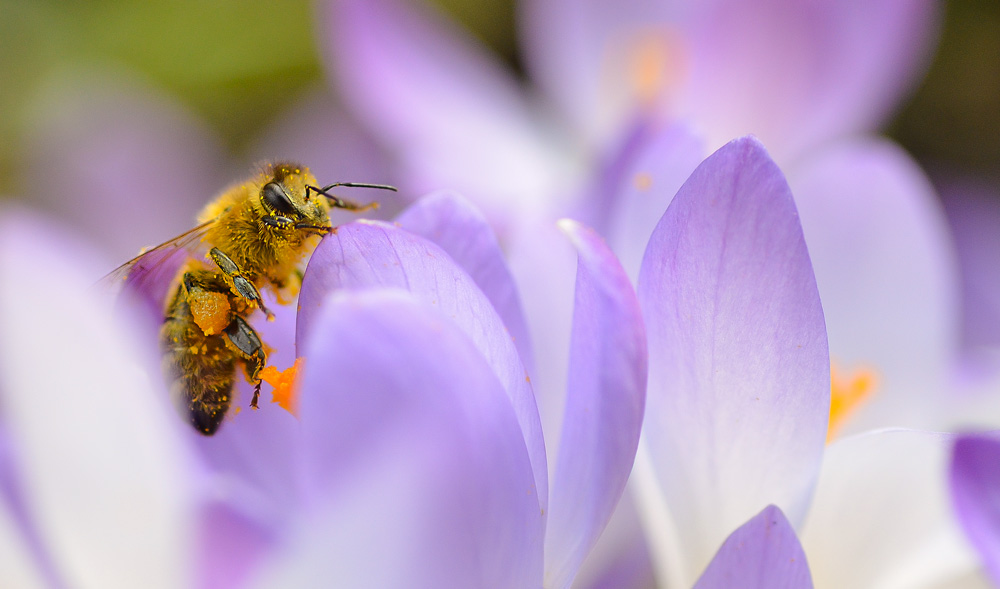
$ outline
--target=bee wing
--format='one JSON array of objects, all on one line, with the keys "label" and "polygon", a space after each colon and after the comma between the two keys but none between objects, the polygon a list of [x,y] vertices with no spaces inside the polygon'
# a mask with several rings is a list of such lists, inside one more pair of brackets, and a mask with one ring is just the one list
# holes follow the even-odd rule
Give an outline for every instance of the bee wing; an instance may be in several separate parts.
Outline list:
[{"label": "bee wing", "polygon": [[216,222],[217,218],[205,222],[173,238],[143,252],[114,269],[99,280],[96,285],[110,289],[115,289],[117,285],[147,282],[168,273],[172,277],[186,259],[200,253],[201,241],[205,234]]}]

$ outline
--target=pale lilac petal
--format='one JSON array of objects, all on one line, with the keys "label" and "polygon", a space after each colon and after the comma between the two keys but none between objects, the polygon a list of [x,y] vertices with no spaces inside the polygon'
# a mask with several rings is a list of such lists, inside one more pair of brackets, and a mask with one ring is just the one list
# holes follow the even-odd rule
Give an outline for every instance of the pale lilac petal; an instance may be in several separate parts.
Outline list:
[{"label": "pale lilac petal", "polygon": [[813,586],[805,554],[792,526],[778,507],[770,505],[736,530],[727,538],[705,571],[694,586],[694,589],[724,589],[738,586],[747,589],[780,589],[812,588]]},{"label": "pale lilac petal", "polygon": [[793,0],[723,0],[703,5],[684,26],[690,45],[690,79],[680,110],[693,116],[709,134],[709,146],[718,145],[734,136],[754,132],[782,159],[828,139],[870,129],[882,121],[922,72],[935,38],[937,4],[929,0],[882,0],[854,4],[831,0],[800,2]]},{"label": "pale lilac petal", "polygon": [[883,430],[836,440],[828,447],[812,507],[800,535],[816,585],[822,587],[943,587],[974,570],[977,565],[975,555],[962,536],[949,505],[947,485],[947,461],[953,439],[951,435],[905,430]]},{"label": "pale lilac petal", "polygon": [[463,269],[468,273],[496,310],[515,343],[522,361],[529,373],[534,374],[534,358],[529,335],[517,290],[495,234],[479,211],[461,196],[450,192],[438,192],[420,199],[396,218],[396,223],[402,228],[432,241],[442,248]]},{"label": "pale lilac petal", "polygon": [[[31,586],[29,579],[37,577],[44,580],[43,586],[57,587],[64,584],[58,578],[51,556],[42,543],[37,523],[32,521],[20,471],[18,453],[6,430],[2,413],[0,413],[0,512],[0,536],[6,536],[0,540],[0,560],[9,554],[9,562],[0,562],[0,586],[20,587],[11,578],[22,577],[26,586]],[[4,577],[9,569],[11,577]],[[4,396],[0,390],[0,399]]]},{"label": "pale lilac petal", "polygon": [[[522,300],[536,357],[536,373],[530,376],[542,425],[547,456],[557,457],[566,400],[577,253],[565,236],[550,219],[532,219],[519,224],[514,228],[506,245],[510,269],[515,278]],[[550,480],[554,475],[557,460],[548,460]]]},{"label": "pale lilac petal", "polygon": [[332,293],[305,348],[308,359],[304,376],[301,409],[308,462],[316,495],[295,532],[274,586],[476,586],[523,587],[540,586],[544,518],[533,495],[534,478],[517,419],[496,375],[465,333],[444,314],[398,289]]},{"label": "pale lilac petal", "polygon": [[784,177],[758,141],[752,137],[734,140],[704,161],[681,188],[651,238],[640,273],[638,292],[649,336],[650,370],[644,433],[652,465],[678,532],[682,561],[675,565],[688,584],[703,569],[725,536],[769,503],[779,505],[793,523],[802,522],[822,457],[828,416],[830,387],[829,358],[822,309],[794,204]]},{"label": "pale lilac petal", "polygon": [[961,273],[963,329],[963,343],[971,347],[1000,345],[1000,263],[1000,230],[1000,194],[997,188],[968,181],[941,182],[941,195],[957,251]]},{"label": "pale lilac petal", "polygon": [[978,551],[983,563],[993,579],[994,583],[1000,583],[1000,441],[994,437],[966,435],[957,439],[954,445],[950,471],[950,484],[953,504],[965,533]]},{"label": "pale lilac petal", "polygon": [[611,207],[611,221],[608,233],[609,241],[631,279],[636,282],[644,252],[652,232],[679,188],[704,158],[704,147],[701,140],[690,130],[682,125],[677,124],[666,128],[653,131],[640,148],[623,173],[622,186],[617,187],[618,195]]},{"label": "pale lilac petal", "polygon": [[886,141],[868,139],[843,142],[820,151],[801,162],[790,179],[816,275],[827,321],[832,362],[843,372],[868,369],[877,379],[875,394],[853,416],[847,431],[863,431],[874,427],[901,426],[942,429],[944,421],[927,422],[943,415],[927,409],[931,402],[942,397],[952,357],[958,345],[957,272],[945,218],[933,189],[915,162],[898,147]]},{"label": "pale lilac petal", "polygon": [[442,189],[455,189],[478,204],[490,218],[505,218],[546,207],[559,193],[568,192],[565,157],[543,139],[514,78],[495,57],[486,54],[478,44],[424,4],[390,0],[345,0],[325,2],[320,22],[321,42],[337,81],[337,89],[354,113],[400,158],[407,178],[402,188],[417,194]]},{"label": "pale lilac petal", "polygon": [[230,179],[218,171],[227,167],[220,144],[204,124],[167,97],[137,83],[125,82],[123,77],[97,76],[83,79],[53,91],[54,98],[46,102],[44,121],[29,138],[30,196],[103,247],[113,261],[123,262],[137,254],[141,247],[159,244],[191,228],[198,210]]},{"label": "pale lilac petal", "polygon": [[296,334],[296,348],[301,351],[311,335],[314,324],[328,293],[338,289],[400,288],[409,291],[425,304],[436,307],[466,332],[497,374],[513,405],[523,432],[535,473],[537,498],[542,509],[546,508],[548,496],[545,447],[532,387],[511,337],[493,306],[467,273],[457,266],[443,250],[431,242],[389,224],[372,221],[363,221],[341,226],[336,233],[325,238],[316,249],[307,267],[300,294]]},{"label": "pale lilac petal", "polygon": [[42,573],[36,565],[30,548],[26,539],[22,536],[20,527],[4,504],[0,501],[0,586],[27,589],[41,588],[47,586]]},{"label": "pale lilac petal", "polygon": [[188,585],[192,574],[193,509],[196,498],[193,456],[183,438],[183,425],[170,406],[159,374],[151,374],[147,360],[155,343],[138,340],[89,289],[100,263],[86,245],[68,238],[68,230],[24,215],[5,214],[0,221],[0,273],[19,279],[0,281],[0,387],[5,427],[16,449],[27,510],[61,577],[74,587],[175,587]]},{"label": "pale lilac petal", "polygon": [[628,277],[604,241],[593,231],[573,221],[563,220],[558,225],[573,243],[579,254],[570,360],[570,372],[558,459],[552,486],[552,495],[546,543],[546,584],[553,587],[569,586],[582,562],[607,524],[622,493],[634,460],[644,408],[647,368],[646,338],[638,301]]}]

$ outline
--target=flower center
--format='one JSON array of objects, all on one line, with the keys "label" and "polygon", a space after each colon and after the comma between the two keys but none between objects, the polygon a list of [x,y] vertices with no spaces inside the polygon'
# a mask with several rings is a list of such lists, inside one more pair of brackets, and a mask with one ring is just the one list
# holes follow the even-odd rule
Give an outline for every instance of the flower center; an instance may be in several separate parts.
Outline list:
[{"label": "flower center", "polygon": [[276,403],[293,415],[297,417],[299,389],[299,382],[298,375],[304,363],[304,358],[298,357],[290,368],[280,371],[272,366],[265,367],[260,374],[260,379],[272,386],[272,403]]},{"label": "flower center", "polygon": [[831,364],[831,403],[827,439],[827,444],[834,439],[848,417],[875,392],[877,385],[877,377],[873,370],[866,368],[858,368],[848,371],[844,371],[835,364]]}]

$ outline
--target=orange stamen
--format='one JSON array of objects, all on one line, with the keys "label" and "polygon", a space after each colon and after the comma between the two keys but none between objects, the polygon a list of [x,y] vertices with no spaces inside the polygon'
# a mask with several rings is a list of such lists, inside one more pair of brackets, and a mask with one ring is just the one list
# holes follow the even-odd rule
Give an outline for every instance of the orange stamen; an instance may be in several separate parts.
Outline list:
[{"label": "orange stamen", "polygon": [[272,403],[276,403],[297,418],[299,389],[298,382],[298,374],[301,370],[305,359],[301,357],[296,359],[293,365],[285,370],[281,371],[272,366],[265,367],[260,374],[260,379],[272,386]]},{"label": "orange stamen", "polygon": [[831,442],[842,427],[847,418],[874,393],[877,386],[877,377],[872,370],[864,368],[855,370],[845,374],[838,369],[836,365],[831,365],[831,403],[827,439],[827,443]]}]

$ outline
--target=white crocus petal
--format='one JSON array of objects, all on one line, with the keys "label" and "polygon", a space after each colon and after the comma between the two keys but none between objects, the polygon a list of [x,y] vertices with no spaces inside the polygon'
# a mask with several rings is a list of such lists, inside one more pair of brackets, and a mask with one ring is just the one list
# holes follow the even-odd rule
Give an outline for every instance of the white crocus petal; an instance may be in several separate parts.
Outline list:
[{"label": "white crocus petal", "polygon": [[0,274],[14,278],[0,283],[0,386],[5,426],[18,451],[19,483],[23,488],[28,511],[60,577],[74,587],[176,587],[189,585],[193,532],[189,455],[177,428],[182,425],[166,404],[166,393],[144,369],[147,362],[138,355],[143,346],[130,342],[126,331],[94,294],[95,264],[89,264],[79,244],[62,237],[66,230],[36,221],[29,215],[15,213],[0,216]]},{"label": "white crocus petal", "polygon": [[883,430],[842,439],[830,445],[825,457],[812,508],[801,534],[816,588],[865,587],[878,588],[931,587],[968,575],[975,567],[975,555],[962,537],[950,508],[946,485],[946,466],[952,439],[950,435],[906,430]]}]

